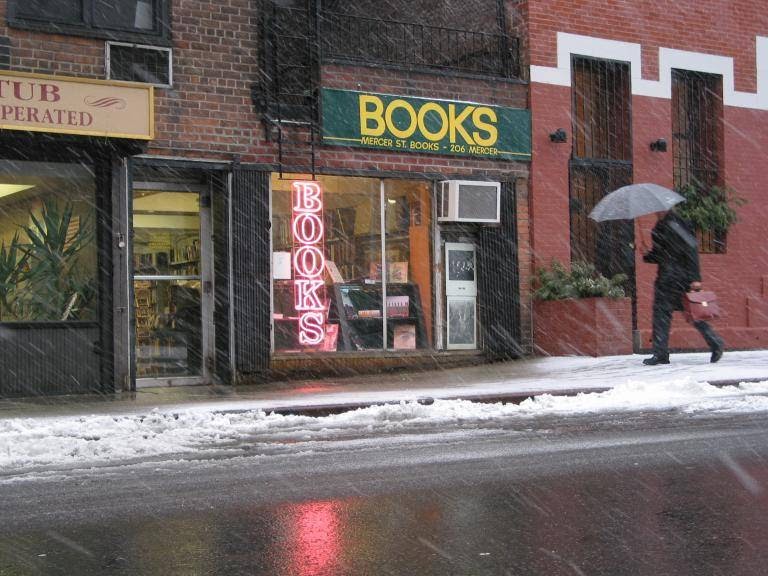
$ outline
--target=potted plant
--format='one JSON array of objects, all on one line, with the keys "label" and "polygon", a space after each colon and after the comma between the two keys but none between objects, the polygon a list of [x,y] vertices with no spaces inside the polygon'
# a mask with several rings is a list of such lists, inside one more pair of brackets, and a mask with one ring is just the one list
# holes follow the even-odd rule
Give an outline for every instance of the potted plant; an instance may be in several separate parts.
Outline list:
[{"label": "potted plant", "polygon": [[0,320],[6,320],[14,317],[14,310],[16,307],[15,295],[16,289],[21,277],[22,271],[26,265],[27,255],[24,253],[19,240],[18,234],[14,234],[10,244],[6,246],[5,240],[0,245]]},{"label": "potted plant", "polygon": [[534,344],[537,352],[548,355],[577,355],[598,356],[632,354],[632,342],[631,299],[625,296],[623,285],[627,279],[626,275],[620,273],[608,279],[598,272],[593,265],[585,262],[574,262],[569,270],[556,260],[549,269],[538,269],[536,279],[536,289],[534,293]]},{"label": "potted plant", "polygon": [[92,241],[93,233],[89,223],[73,219],[73,205],[67,201],[62,208],[53,201],[44,201],[40,216],[30,213],[31,225],[21,227],[27,240],[22,242],[16,234],[8,247],[3,243],[0,247],[0,317],[4,320],[34,321],[47,320],[82,320],[92,316],[96,293],[92,271],[81,262],[82,250]]},{"label": "potted plant", "polygon": [[693,184],[689,184],[677,190],[686,200],[675,208],[679,215],[690,222],[698,230],[709,232],[724,236],[728,230],[738,219],[736,208],[745,204],[746,200],[735,196],[730,190],[717,186],[712,186],[707,189]]}]

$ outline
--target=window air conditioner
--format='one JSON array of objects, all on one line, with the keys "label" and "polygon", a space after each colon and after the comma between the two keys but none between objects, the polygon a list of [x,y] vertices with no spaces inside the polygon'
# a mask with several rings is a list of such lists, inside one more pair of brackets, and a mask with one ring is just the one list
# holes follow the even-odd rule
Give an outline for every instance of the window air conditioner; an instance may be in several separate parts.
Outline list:
[{"label": "window air conditioner", "polygon": [[441,182],[438,210],[438,221],[445,222],[463,222],[500,223],[500,182],[494,182],[450,180]]},{"label": "window air conditioner", "polygon": [[173,85],[172,72],[172,50],[166,47],[162,47],[123,43],[119,42],[106,42],[106,75],[108,79],[148,83],[161,87],[169,87]]}]

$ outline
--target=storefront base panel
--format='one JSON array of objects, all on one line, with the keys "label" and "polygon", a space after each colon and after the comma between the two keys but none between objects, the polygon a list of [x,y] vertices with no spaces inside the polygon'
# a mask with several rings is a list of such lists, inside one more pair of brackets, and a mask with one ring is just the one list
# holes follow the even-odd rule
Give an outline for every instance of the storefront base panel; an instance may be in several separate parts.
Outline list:
[{"label": "storefront base panel", "polygon": [[106,391],[100,380],[100,358],[93,350],[100,337],[99,327],[92,323],[76,326],[59,323],[51,323],[47,326],[23,326],[15,327],[7,324],[0,327],[0,397],[34,396],[102,392]]},{"label": "storefront base panel", "polygon": [[[271,380],[312,378],[326,376],[349,376],[406,370],[419,371],[476,365],[488,362],[482,351],[472,350],[471,351],[431,352],[427,353],[421,352],[408,353],[398,352],[383,352],[374,356],[357,353],[335,353],[331,355],[286,355],[273,357],[271,364]],[[247,374],[239,383],[249,383]]]},{"label": "storefront base panel", "polygon": [[[725,327],[721,326],[721,322],[716,321],[711,324],[720,336],[724,339],[726,350],[755,350],[768,348],[768,327],[760,328],[753,328]],[[670,334],[670,346],[671,350],[692,351],[704,351],[709,349],[700,334],[692,327],[674,328]],[[640,330],[640,348],[642,353],[651,352],[651,330]]]}]

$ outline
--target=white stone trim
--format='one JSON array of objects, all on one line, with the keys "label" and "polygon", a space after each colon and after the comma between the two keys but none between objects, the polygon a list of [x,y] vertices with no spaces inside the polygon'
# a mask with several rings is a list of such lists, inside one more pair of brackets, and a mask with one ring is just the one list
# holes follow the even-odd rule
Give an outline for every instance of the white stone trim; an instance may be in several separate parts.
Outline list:
[{"label": "white stone trim", "polygon": [[641,44],[559,32],[557,36],[557,67],[530,66],[530,82],[567,86],[571,86],[571,55],[577,55],[630,62],[631,68],[632,94],[637,95],[671,99],[671,68],[690,70],[723,75],[724,104],[729,106],[768,110],[768,37],[756,36],[757,93],[735,91],[733,58],[661,47],[659,51],[659,80],[648,80],[641,77]]}]

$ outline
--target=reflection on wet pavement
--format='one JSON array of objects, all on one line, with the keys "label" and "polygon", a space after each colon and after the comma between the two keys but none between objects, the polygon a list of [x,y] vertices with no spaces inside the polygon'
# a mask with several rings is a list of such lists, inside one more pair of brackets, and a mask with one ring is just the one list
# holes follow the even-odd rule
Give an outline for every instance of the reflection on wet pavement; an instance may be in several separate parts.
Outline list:
[{"label": "reflection on wet pavement", "polygon": [[362,575],[429,575],[519,574],[535,576],[584,575],[765,575],[768,562],[768,524],[765,465],[717,461],[703,466],[679,466],[649,470],[623,470],[595,475],[579,475],[526,482],[478,484],[369,497],[363,496],[325,501],[288,502],[266,507],[189,509],[169,518],[151,517],[116,523],[96,520],[90,525],[52,526],[44,532],[20,533],[0,540],[0,576],[132,574],[146,576],[247,574],[305,576]]}]

